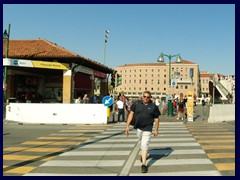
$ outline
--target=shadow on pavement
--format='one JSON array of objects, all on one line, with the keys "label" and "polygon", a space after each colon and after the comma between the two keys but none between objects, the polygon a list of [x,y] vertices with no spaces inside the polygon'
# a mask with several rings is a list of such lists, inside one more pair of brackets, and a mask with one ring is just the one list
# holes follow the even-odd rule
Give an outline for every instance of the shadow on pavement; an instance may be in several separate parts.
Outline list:
[{"label": "shadow on pavement", "polygon": [[174,150],[170,147],[165,147],[167,148],[158,148],[150,149],[149,152],[150,156],[149,154],[148,159],[151,158],[151,159],[148,163],[147,165],[150,166],[154,164],[155,162],[164,157],[166,157],[170,155],[173,151]]}]

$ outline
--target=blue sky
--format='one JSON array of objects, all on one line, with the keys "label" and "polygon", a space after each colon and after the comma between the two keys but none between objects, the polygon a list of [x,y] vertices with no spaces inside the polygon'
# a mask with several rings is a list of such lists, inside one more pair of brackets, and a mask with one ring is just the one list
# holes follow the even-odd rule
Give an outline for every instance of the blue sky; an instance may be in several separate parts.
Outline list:
[{"label": "blue sky", "polygon": [[[218,73],[226,75],[231,74],[235,74],[235,4],[229,4],[153,4],[123,4],[119,5],[109,4],[49,4],[34,5],[22,4],[5,4],[3,7],[3,31],[8,28],[8,24],[11,24],[10,39],[33,39],[42,38],[58,44],[58,45],[76,53],[96,61],[103,63],[104,39],[104,30],[110,30],[107,46],[106,44],[106,65],[112,68],[125,64],[136,63],[155,63],[160,53],[171,55],[180,54],[183,59],[199,64],[200,71],[208,71],[211,73]],[[164,59],[168,62],[167,58]]]}]

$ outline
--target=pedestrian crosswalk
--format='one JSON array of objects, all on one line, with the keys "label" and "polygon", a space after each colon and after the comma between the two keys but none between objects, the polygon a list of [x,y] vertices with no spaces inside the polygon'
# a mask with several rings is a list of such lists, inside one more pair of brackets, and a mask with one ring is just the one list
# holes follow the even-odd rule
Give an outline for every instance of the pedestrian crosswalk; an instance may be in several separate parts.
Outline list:
[{"label": "pedestrian crosswalk", "polygon": [[193,136],[202,147],[202,148],[206,153],[208,157],[214,164],[216,168],[222,175],[233,176],[235,175],[235,132],[230,132],[225,128],[218,125],[220,124],[200,123],[194,123],[190,124],[186,124],[189,130]]},{"label": "pedestrian crosswalk", "polygon": [[[184,124],[180,122],[162,122],[159,127],[159,135],[156,137],[152,137],[150,144],[149,155],[147,162],[149,169],[148,173],[144,174],[141,173],[141,167],[139,149],[140,145],[137,141],[136,130],[131,130],[130,134],[127,138],[125,132],[125,123],[115,124],[84,142],[77,145],[71,150],[66,151],[43,163],[38,167],[27,173],[25,173],[25,176],[144,176],[221,176],[220,172],[209,158],[205,151],[192,135]],[[69,129],[61,131],[61,133],[70,133]],[[84,132],[83,131],[75,129],[74,133]],[[55,134],[54,137],[62,137]],[[33,144],[28,142],[27,145],[31,145]],[[50,139],[44,138],[48,141]]]},{"label": "pedestrian crosswalk", "polygon": [[46,136],[39,137],[34,140],[21,142],[15,146],[7,147],[3,149],[3,170],[4,176],[13,175],[22,175],[27,173],[35,169],[43,163],[53,159],[57,156],[65,152],[69,152],[73,147],[76,147],[81,144],[85,141],[90,139],[100,133],[104,131],[113,125],[100,125],[96,126],[92,125],[77,125],[75,126],[70,126],[70,127],[55,133],[49,134]]}]

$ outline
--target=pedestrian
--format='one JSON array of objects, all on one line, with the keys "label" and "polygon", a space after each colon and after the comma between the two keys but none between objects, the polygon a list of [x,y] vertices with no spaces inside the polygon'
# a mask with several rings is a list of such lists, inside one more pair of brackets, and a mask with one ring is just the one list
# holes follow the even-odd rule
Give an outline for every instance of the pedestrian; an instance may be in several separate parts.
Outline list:
[{"label": "pedestrian", "polygon": [[122,114],[122,122],[126,121],[125,120],[125,115],[124,102],[119,98],[121,97],[119,97],[117,102],[116,102],[118,113],[118,121],[120,124],[120,117]]},{"label": "pedestrian", "polygon": [[184,105],[186,108],[187,100],[187,96],[185,94],[184,98],[183,103],[184,101]]},{"label": "pedestrian", "polygon": [[132,104],[133,106],[133,99],[130,97],[126,104],[127,110],[127,118],[129,116],[131,109]]},{"label": "pedestrian", "polygon": [[174,113],[177,113],[177,100],[175,98],[172,102],[173,104]]},{"label": "pedestrian", "polygon": [[177,108],[179,109],[177,109],[178,111],[178,116],[177,120],[183,120],[184,116],[184,105],[185,107],[184,103],[185,105],[183,98],[180,97],[180,100],[179,100]]},{"label": "pedestrian", "polygon": [[151,134],[152,133],[153,125],[155,122],[154,134],[155,138],[158,134],[159,118],[160,112],[157,106],[151,100],[151,92],[149,91],[144,91],[142,98],[142,100],[139,100],[131,106],[131,111],[128,117],[128,118],[125,131],[127,136],[129,135],[129,127],[134,115],[134,117],[136,121],[136,125],[138,140],[140,141],[141,157],[141,162],[142,164],[141,169],[142,173],[147,173],[148,169],[146,162]]},{"label": "pedestrian", "polygon": [[82,100],[83,103],[89,103],[89,99],[87,94],[85,94]]},{"label": "pedestrian", "polygon": [[75,104],[79,104],[82,103],[82,100],[80,95],[75,101]]}]

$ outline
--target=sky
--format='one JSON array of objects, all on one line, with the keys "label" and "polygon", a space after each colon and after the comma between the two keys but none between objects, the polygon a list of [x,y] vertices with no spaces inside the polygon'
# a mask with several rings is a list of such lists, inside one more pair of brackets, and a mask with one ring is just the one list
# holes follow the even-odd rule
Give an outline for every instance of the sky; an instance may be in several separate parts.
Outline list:
[{"label": "sky", "polygon": [[[104,64],[104,34],[105,30],[109,30],[108,40],[105,51],[105,65],[112,68],[126,64],[141,63],[156,63],[161,52],[168,55],[175,55],[180,54],[182,59],[190,61],[198,64],[200,71],[207,71],[210,73],[217,73],[225,75],[235,75],[235,4],[117,4],[119,5],[111,4],[3,4],[3,32],[11,23],[10,35],[10,39],[35,39],[42,38],[50,41],[73,52]],[[165,58],[165,63],[169,62],[168,58]]]}]

